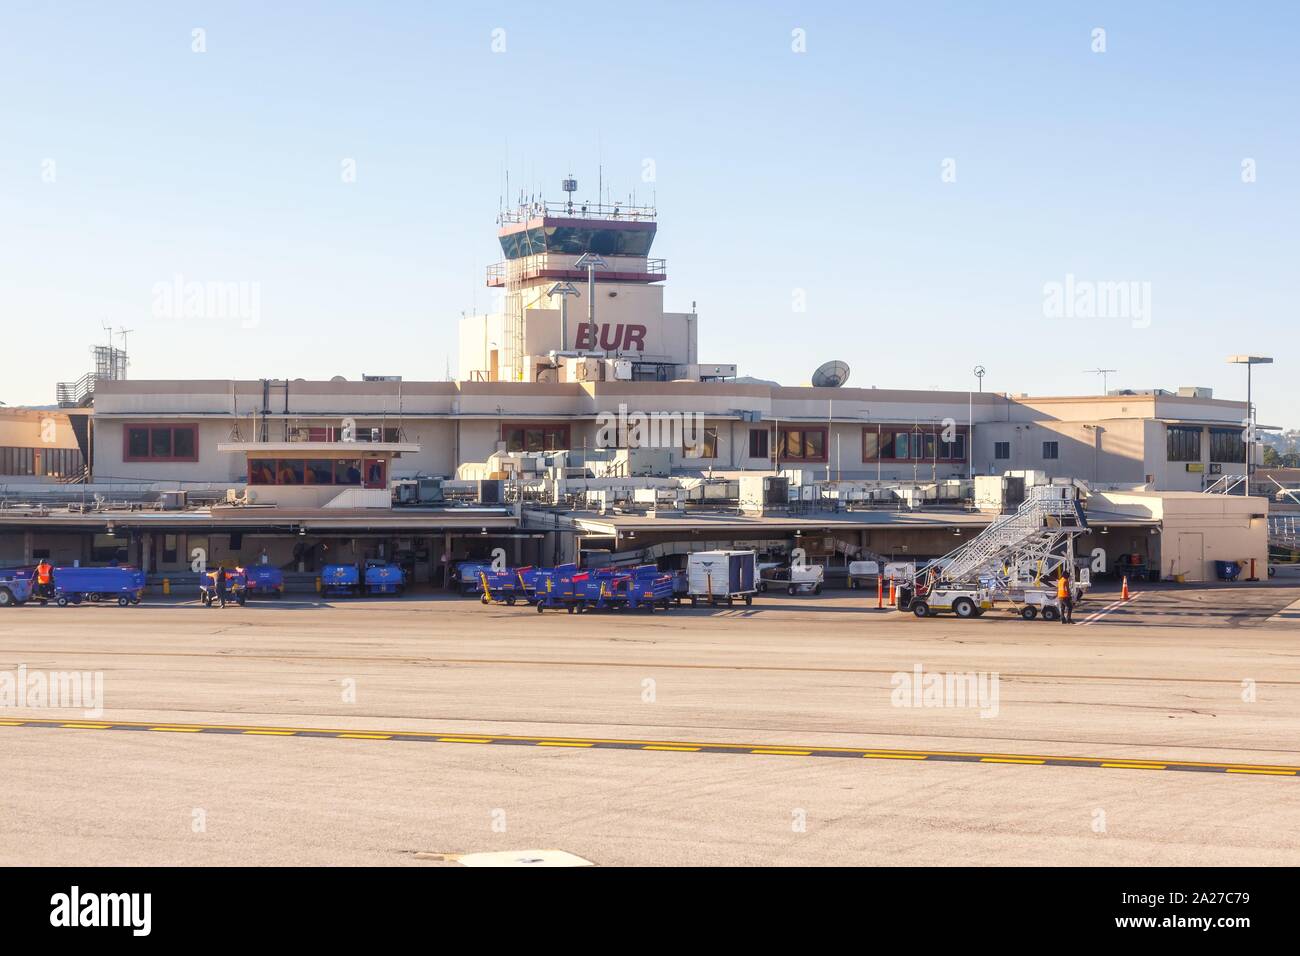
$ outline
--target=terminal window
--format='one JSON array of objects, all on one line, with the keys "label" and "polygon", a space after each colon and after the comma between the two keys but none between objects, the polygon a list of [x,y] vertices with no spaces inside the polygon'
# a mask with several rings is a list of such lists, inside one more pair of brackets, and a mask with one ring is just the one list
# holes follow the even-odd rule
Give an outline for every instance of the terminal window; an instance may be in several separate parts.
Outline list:
[{"label": "terminal window", "polygon": [[1167,432],[1167,444],[1168,460],[1172,462],[1201,462],[1201,428],[1197,427],[1177,426],[1169,426]]},{"label": "terminal window", "polygon": [[994,457],[998,460],[1010,460],[1010,441],[1000,441],[995,443],[994,448]]},{"label": "terminal window", "polygon": [[769,448],[769,431],[765,428],[755,428],[749,430],[749,458],[768,460],[770,455]]},{"label": "terminal window", "polygon": [[360,485],[362,475],[360,459],[318,460],[261,458],[250,458],[248,464],[248,483],[252,485],[338,485],[351,486]]},{"label": "terminal window", "polygon": [[1042,457],[1047,460],[1054,460],[1059,458],[1059,443],[1056,441],[1044,441],[1042,444]]},{"label": "terminal window", "polygon": [[571,448],[570,439],[570,427],[566,424],[506,424],[501,426],[501,440],[505,443],[507,452],[535,452],[565,450]]},{"label": "terminal window", "polygon": [[1210,433],[1210,444],[1211,462],[1222,463],[1242,463],[1245,459],[1245,445],[1241,429],[1233,428],[1211,428]]},{"label": "terminal window", "polygon": [[197,425],[141,425],[126,427],[124,438],[124,461],[198,461],[197,448]]},{"label": "terminal window", "polygon": [[885,430],[877,426],[867,426],[862,429],[863,461],[868,462],[880,459],[898,461],[914,460],[923,461],[964,461],[966,454],[966,437],[964,429],[951,434],[951,440],[945,440],[945,431],[922,431],[914,426],[908,430]]},{"label": "terminal window", "polygon": [[77,448],[49,448],[35,449],[28,447],[0,447],[0,475],[43,476],[65,477],[83,473],[85,461]]},{"label": "terminal window", "polygon": [[697,434],[683,436],[683,457],[695,459],[713,459],[717,457],[718,428],[711,426],[706,426],[698,430]]},{"label": "terminal window", "polygon": [[826,428],[782,428],[778,436],[778,459],[785,461],[826,462]]}]

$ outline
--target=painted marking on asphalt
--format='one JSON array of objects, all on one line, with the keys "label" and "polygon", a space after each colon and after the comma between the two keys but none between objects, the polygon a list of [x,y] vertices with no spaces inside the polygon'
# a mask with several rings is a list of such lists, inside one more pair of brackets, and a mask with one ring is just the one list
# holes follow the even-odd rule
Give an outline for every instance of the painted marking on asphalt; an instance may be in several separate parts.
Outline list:
[{"label": "painted marking on asphalt", "polygon": [[646,750],[693,753],[857,758],[1115,769],[1192,771],[1297,777],[1300,773],[1299,766],[1210,762],[1002,753],[873,749],[825,746],[758,745],[737,743],[648,740],[609,738],[565,738],[510,735],[472,735],[411,731],[372,731],[302,727],[273,727],[214,724],[186,724],[164,725],[126,721],[80,722],[38,719],[5,719],[0,726],[23,728],[87,728],[128,731],[142,730],[175,733],[339,739],[378,740],[536,746],[587,749]]},{"label": "painted marking on asphalt", "polygon": [[1272,615],[1265,620],[1265,623],[1287,623],[1300,621],[1300,600],[1297,600]]},{"label": "painted marking on asphalt", "polygon": [[870,759],[894,759],[917,760],[926,760],[928,755],[924,754],[910,753],[889,753],[869,751],[862,754],[862,757]]},{"label": "painted marking on asphalt", "polygon": [[1285,770],[1237,767],[1239,768],[1228,768],[1227,773],[1236,773],[1288,776],[1295,776],[1298,772],[1294,770]]},{"label": "painted marking on asphalt", "polygon": [[1082,625],[1093,624],[1112,612],[1133,603],[1144,592],[1131,592],[1128,600],[1117,600],[1106,606],[1083,620]]},{"label": "painted marking on asphalt", "polygon": [[70,722],[59,725],[64,728],[75,729],[109,729],[112,724],[102,723]]}]

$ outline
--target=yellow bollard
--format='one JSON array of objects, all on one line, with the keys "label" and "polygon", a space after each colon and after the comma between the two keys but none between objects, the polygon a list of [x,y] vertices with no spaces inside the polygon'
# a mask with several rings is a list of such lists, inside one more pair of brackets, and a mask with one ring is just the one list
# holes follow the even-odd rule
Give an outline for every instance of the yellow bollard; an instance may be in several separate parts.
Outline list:
[{"label": "yellow bollard", "polygon": [[315,589],[317,593],[320,593],[322,589],[322,579],[318,576],[315,580]]},{"label": "yellow bollard", "polygon": [[165,595],[170,595],[171,591],[169,578],[164,578],[162,582],[162,593]]}]

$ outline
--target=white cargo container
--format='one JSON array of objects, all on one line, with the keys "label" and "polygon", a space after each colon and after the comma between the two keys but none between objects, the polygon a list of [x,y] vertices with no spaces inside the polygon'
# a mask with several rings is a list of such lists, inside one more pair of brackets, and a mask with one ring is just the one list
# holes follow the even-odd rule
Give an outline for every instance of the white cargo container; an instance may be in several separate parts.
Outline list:
[{"label": "white cargo container", "polygon": [[687,592],[693,606],[703,603],[714,604],[724,600],[729,606],[737,599],[743,599],[746,604],[752,604],[752,596],[756,589],[756,552],[751,550],[718,550],[696,552],[689,554],[687,572]]}]

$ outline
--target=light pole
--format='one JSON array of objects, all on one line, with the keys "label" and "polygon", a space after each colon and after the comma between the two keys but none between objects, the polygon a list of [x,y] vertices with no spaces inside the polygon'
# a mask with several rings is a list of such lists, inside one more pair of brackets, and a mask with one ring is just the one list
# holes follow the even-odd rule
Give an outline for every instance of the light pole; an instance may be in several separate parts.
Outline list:
[{"label": "light pole", "polygon": [[[968,388],[968,433],[966,442],[968,463],[968,480],[973,480],[973,396]],[[977,365],[973,370],[973,374],[977,378],[979,389],[982,395],[982,380],[987,371],[982,365]]]},{"label": "light pole", "polygon": [[1255,418],[1252,400],[1252,370],[1254,365],[1273,364],[1273,357],[1249,355],[1233,355],[1228,358],[1228,364],[1244,364],[1247,368],[1247,412],[1243,432],[1245,451],[1245,477],[1243,495],[1249,495],[1251,474],[1253,459],[1253,446],[1255,442]]},{"label": "light pole", "polygon": [[595,307],[595,270],[598,268],[607,269],[609,264],[600,256],[589,252],[583,254],[575,263],[575,268],[587,270],[588,282],[588,321],[593,339],[593,344],[596,340]]},{"label": "light pole", "polygon": [[557,295],[561,296],[560,309],[560,351],[568,350],[568,324],[567,297],[579,294],[577,289],[570,281],[554,283],[545,293],[550,298]]}]

